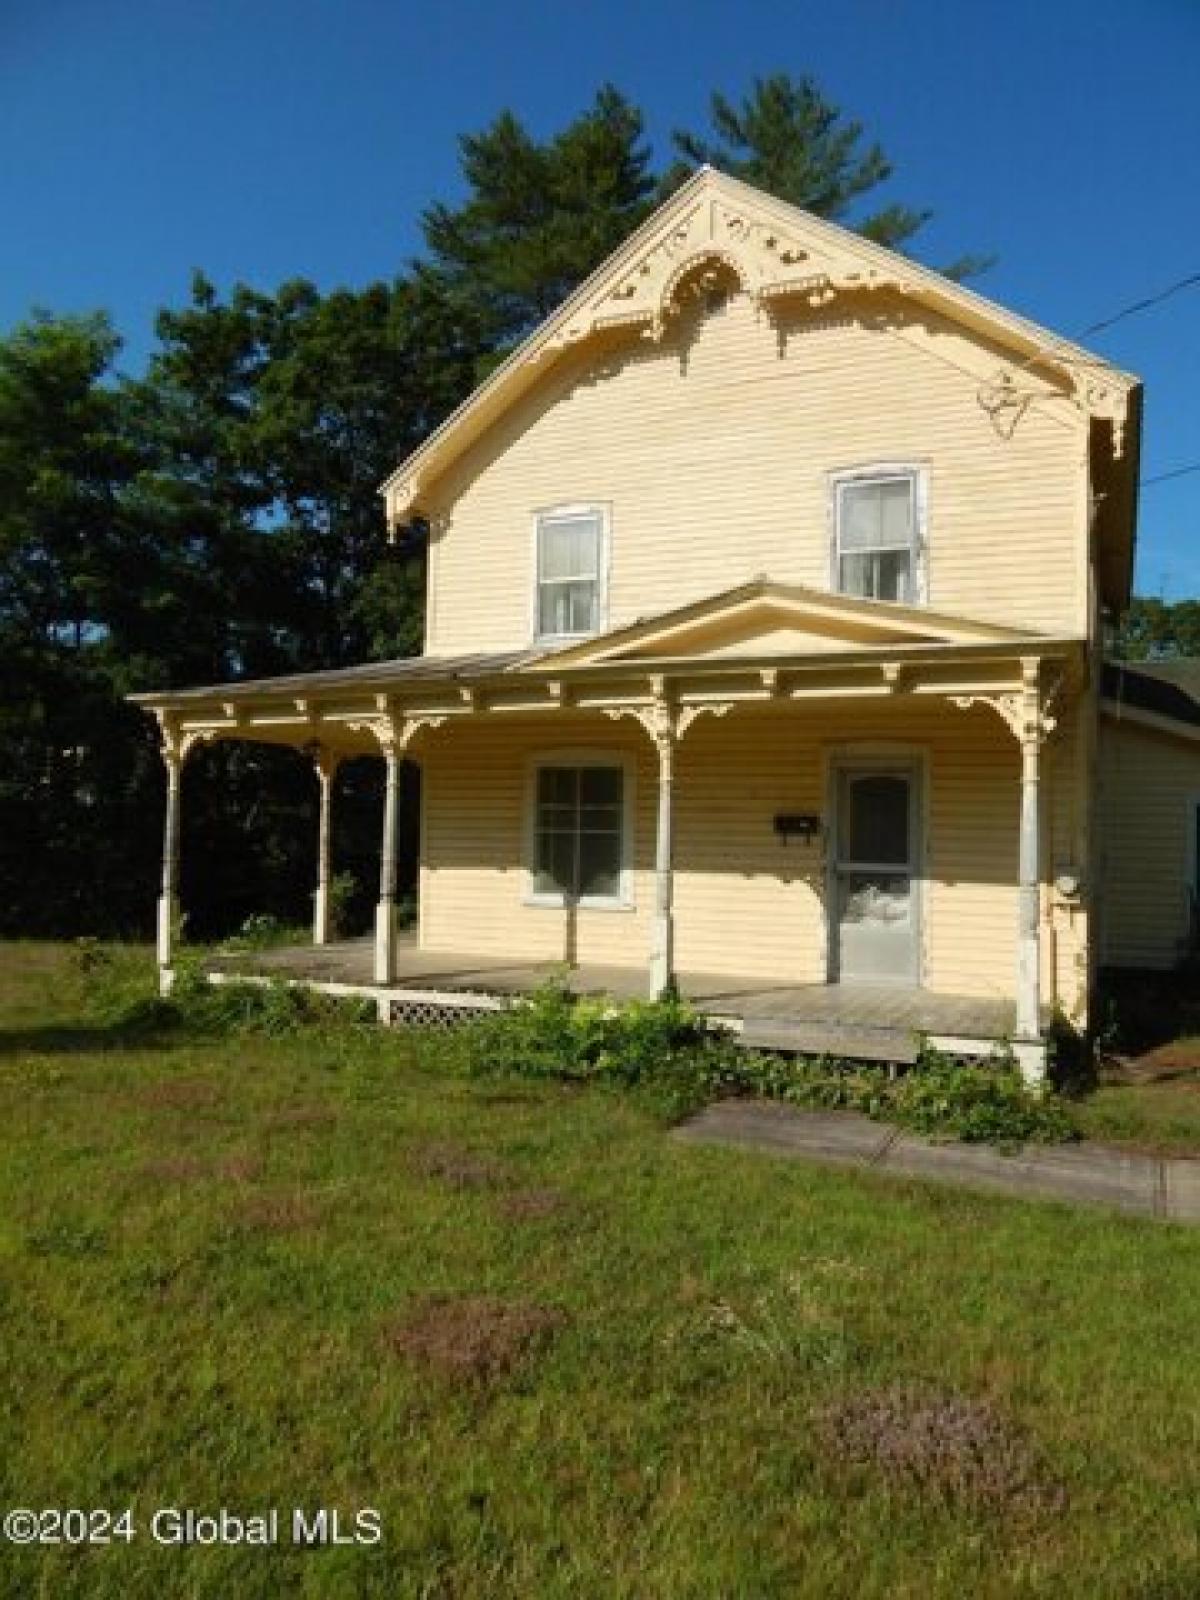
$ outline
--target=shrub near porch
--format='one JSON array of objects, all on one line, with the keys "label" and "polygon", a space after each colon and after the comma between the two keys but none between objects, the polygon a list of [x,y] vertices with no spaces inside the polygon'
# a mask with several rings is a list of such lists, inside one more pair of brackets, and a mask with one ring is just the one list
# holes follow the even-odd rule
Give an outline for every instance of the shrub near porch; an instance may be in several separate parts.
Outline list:
[{"label": "shrub near porch", "polygon": [[110,1004],[99,1008],[61,952],[8,946],[0,966],[0,1179],[5,1387],[0,1473],[6,1505],[196,1506],[379,1506],[385,1534],[379,1547],[319,1551],[129,1547],[0,1551],[0,1591],[65,1596],[310,1594],[796,1596],[1193,1593],[1196,1585],[1194,1371],[1188,1334],[1200,1285],[1200,1235],[1183,1230],[676,1145],[637,1099],[588,1084],[450,1075],[419,1038],[279,1014],[230,1035],[182,1026],[149,995],[143,952],[109,978]]}]

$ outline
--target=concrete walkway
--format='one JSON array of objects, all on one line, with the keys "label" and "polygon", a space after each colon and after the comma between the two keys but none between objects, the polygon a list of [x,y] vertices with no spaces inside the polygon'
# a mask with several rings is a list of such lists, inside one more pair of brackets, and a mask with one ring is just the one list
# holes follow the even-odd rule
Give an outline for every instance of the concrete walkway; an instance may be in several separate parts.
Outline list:
[{"label": "concrete walkway", "polygon": [[844,1167],[877,1169],[903,1176],[1016,1195],[1111,1207],[1134,1215],[1200,1224],[1200,1161],[1159,1158],[1088,1143],[1042,1147],[1030,1144],[1012,1156],[982,1145],[932,1142],[853,1112],[812,1112],[764,1101],[728,1100],[712,1105],[676,1129],[673,1137],[689,1142],[734,1145],[781,1156],[811,1160]]}]

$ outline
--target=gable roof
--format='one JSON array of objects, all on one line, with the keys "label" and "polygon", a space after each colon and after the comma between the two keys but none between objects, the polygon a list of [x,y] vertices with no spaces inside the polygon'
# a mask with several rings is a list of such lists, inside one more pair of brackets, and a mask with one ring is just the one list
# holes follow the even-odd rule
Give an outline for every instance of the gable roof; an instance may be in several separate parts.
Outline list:
[{"label": "gable roof", "polygon": [[1102,694],[1117,712],[1130,709],[1169,719],[1191,728],[1200,728],[1200,658],[1181,658],[1173,661],[1160,663],[1104,661],[1102,669]]},{"label": "gable roof", "polygon": [[557,671],[565,667],[645,663],[686,658],[789,657],[914,646],[1038,642],[1039,635],[911,606],[846,596],[758,577],[747,583],[578,642],[563,645],[523,664],[532,670]]},{"label": "gable roof", "polygon": [[734,271],[743,289],[762,302],[795,295],[818,307],[841,294],[890,290],[930,307],[1012,353],[1013,364],[991,374],[990,384],[998,407],[1028,388],[1052,383],[1087,414],[1112,424],[1114,456],[1120,456],[1127,424],[1136,436],[1138,380],[1096,355],[906,257],[706,166],[698,171],[509,356],[381,485],[392,531],[417,509],[420,495],[517,397],[539,380],[551,363],[584,340],[612,328],[637,328],[657,339],[673,313],[680,281],[700,262],[718,260]]}]

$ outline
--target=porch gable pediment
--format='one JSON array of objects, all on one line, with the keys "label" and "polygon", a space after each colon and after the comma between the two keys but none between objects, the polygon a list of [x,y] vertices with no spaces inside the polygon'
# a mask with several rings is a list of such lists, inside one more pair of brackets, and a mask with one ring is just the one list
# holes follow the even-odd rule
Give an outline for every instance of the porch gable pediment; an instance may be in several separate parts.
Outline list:
[{"label": "porch gable pediment", "polygon": [[579,667],[682,659],[709,660],[834,655],[843,652],[903,646],[975,644],[1035,637],[1013,630],[904,605],[854,598],[759,579],[739,588],[551,652],[540,659],[537,666]]}]

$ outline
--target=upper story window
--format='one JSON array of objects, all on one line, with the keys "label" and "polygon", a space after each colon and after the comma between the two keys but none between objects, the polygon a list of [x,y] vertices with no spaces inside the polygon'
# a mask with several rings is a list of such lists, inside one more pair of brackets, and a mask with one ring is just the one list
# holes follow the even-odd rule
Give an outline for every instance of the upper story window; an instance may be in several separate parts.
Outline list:
[{"label": "upper story window", "polygon": [[832,587],[843,594],[902,603],[918,603],[924,599],[923,560],[924,487],[922,474],[915,468],[882,467],[838,475],[833,479],[833,518],[834,526]]},{"label": "upper story window", "polygon": [[535,569],[534,634],[539,640],[587,636],[600,630],[604,624],[608,532],[608,514],[602,506],[584,505],[557,508],[539,513],[535,521]]}]

